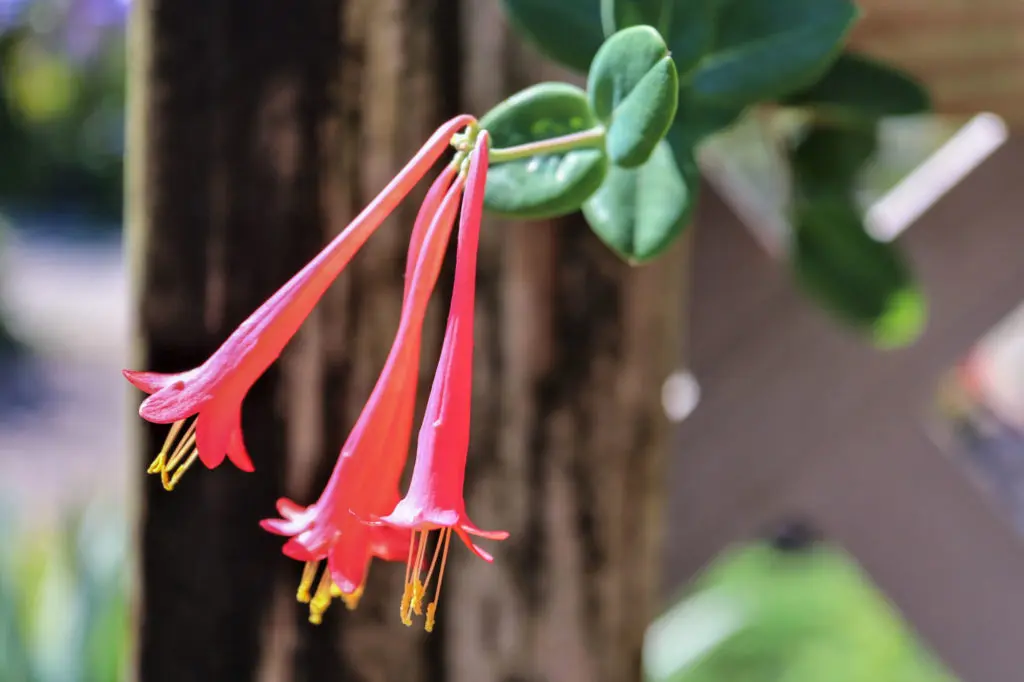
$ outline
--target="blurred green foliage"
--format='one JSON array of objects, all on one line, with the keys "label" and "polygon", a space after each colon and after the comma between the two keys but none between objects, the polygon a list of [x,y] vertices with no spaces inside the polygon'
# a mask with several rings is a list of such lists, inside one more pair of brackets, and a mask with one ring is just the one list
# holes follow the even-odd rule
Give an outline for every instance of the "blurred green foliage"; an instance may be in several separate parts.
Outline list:
[{"label": "blurred green foliage", "polygon": [[[72,211],[105,219],[109,223],[118,224],[122,210],[122,199],[125,60],[124,27],[115,23],[97,26],[74,14],[75,5],[51,0],[33,0],[12,24],[0,30],[0,145],[5,160],[0,166],[0,205],[36,211]],[[80,44],[86,36],[90,39],[87,46]]]},{"label": "blurred green foliage", "polygon": [[68,513],[54,525],[17,523],[10,510],[0,516],[0,680],[7,682],[114,682],[123,678],[129,632],[127,592],[125,588],[126,534],[122,519],[101,507],[93,506]]},{"label": "blurred green foliage", "polygon": [[850,559],[838,551],[820,546],[787,553],[759,543],[724,554],[693,586],[692,591],[654,623],[648,633],[643,657],[649,682],[956,682],[920,644],[916,638]]}]

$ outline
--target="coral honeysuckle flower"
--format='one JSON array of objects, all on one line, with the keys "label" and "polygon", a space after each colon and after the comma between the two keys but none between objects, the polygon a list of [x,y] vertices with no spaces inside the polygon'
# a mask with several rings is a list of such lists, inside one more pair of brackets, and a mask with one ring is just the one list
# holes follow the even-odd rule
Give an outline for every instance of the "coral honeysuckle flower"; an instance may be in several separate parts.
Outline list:
[{"label": "coral honeysuckle flower", "polygon": [[[447,149],[453,136],[459,130],[476,124],[472,116],[461,115],[443,124],[388,186],[319,254],[244,321],[202,365],[187,371],[167,374],[124,370],[124,375],[134,385],[150,395],[139,408],[140,416],[150,422],[173,425],[161,450],[149,468],[149,473],[160,474],[165,488],[172,489],[184,473],[199,458],[209,469],[218,466],[226,456],[242,471],[253,471],[253,466],[244,444],[241,429],[241,405],[249,389],[277,358],[326,290],[358,250]],[[185,423],[194,416],[195,420],[185,429]]]},{"label": "coral honeysuckle flower", "polygon": [[[401,607],[403,623],[411,625],[413,613],[422,614],[422,602],[440,558],[434,597],[426,611],[425,630],[432,631],[452,531],[479,557],[489,562],[493,558],[470,539],[470,534],[500,541],[508,537],[505,531],[485,531],[474,525],[466,514],[463,491],[470,432],[476,263],[484,192],[487,172],[488,133],[481,131],[469,160],[468,180],[460,218],[454,287],[443,346],[418,439],[414,470],[408,492],[390,514],[373,522],[388,527],[412,531],[408,549],[405,587]],[[425,564],[428,534],[436,528],[440,531],[429,567],[421,581],[422,568]]]},{"label": "coral honeysuckle flower", "polygon": [[[349,435],[323,493],[315,503],[304,508],[285,498],[277,501],[281,519],[266,519],[260,524],[269,532],[292,537],[284,546],[284,554],[306,563],[296,598],[310,604],[310,621],[318,624],[333,597],[341,596],[352,609],[362,592],[370,559],[375,556],[385,560],[404,560],[411,534],[408,530],[363,524],[362,520],[378,516],[394,508],[411,438],[422,330],[428,303],[438,278],[465,183],[465,176],[454,177],[457,166],[452,165],[443,172],[428,192],[415,225],[410,246],[405,295],[399,328],[385,365],[367,403]],[[326,558],[327,567],[320,576],[316,590],[310,593],[322,560]]]}]

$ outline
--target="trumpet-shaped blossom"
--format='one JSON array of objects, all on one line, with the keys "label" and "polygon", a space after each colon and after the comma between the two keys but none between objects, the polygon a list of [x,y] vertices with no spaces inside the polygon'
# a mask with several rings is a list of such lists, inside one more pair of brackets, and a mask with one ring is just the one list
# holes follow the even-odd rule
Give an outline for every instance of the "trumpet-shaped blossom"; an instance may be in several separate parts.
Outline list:
[{"label": "trumpet-shaped blossom", "polygon": [[[465,182],[464,176],[455,177],[456,168],[453,164],[442,173],[428,192],[413,230],[400,326],[383,370],[363,410],[344,445],[326,488],[315,503],[304,508],[287,499],[278,500],[278,510],[282,518],[262,521],[262,526],[271,532],[292,537],[284,546],[285,554],[306,563],[297,598],[310,604],[310,620],[316,624],[334,597],[342,596],[351,609],[361,595],[370,560],[375,556],[385,560],[404,560],[412,533],[405,529],[366,525],[361,521],[390,511],[399,499],[398,486],[408,453],[414,411],[422,329],[430,296],[437,282]],[[311,592],[321,560],[327,559],[327,568],[322,572],[315,592]]]},{"label": "trumpet-shaped blossom", "polygon": [[[172,489],[182,475],[199,458],[209,469],[218,466],[226,456],[240,469],[252,472],[253,466],[243,441],[241,427],[241,407],[248,390],[277,358],[327,289],[358,250],[445,151],[455,132],[476,122],[471,116],[461,115],[442,125],[398,175],[356,218],[309,263],[245,320],[202,365],[186,371],[168,374],[125,370],[124,375],[134,385],[150,395],[141,405],[139,415],[152,423],[173,424],[163,447],[149,468],[149,473],[160,474],[165,488]],[[185,424],[191,417],[196,417],[186,429]]]},{"label": "trumpet-shaped blossom", "polygon": [[[509,535],[505,531],[483,531],[467,517],[463,492],[470,433],[476,264],[484,192],[487,172],[488,133],[481,131],[469,160],[468,181],[460,218],[454,287],[442,350],[418,439],[414,469],[408,492],[389,514],[376,521],[375,525],[413,532],[409,540],[405,586],[401,607],[402,621],[410,626],[413,613],[422,614],[422,602],[440,558],[434,597],[427,607],[425,625],[427,632],[433,628],[451,537],[453,532],[480,558],[491,562],[492,557],[472,541],[470,535],[503,541]],[[421,580],[422,569],[425,564],[428,536],[432,530],[440,530],[430,564]]]}]

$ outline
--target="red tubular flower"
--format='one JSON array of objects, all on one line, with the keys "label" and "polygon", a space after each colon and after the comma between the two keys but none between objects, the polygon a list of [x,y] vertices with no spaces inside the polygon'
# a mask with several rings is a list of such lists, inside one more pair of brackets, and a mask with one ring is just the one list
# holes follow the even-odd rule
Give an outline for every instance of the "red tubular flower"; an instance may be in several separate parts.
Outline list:
[{"label": "red tubular flower", "polygon": [[[418,439],[415,465],[408,493],[389,514],[375,523],[388,527],[413,531],[409,543],[406,582],[401,608],[402,621],[410,625],[413,612],[422,614],[422,600],[440,556],[440,565],[434,599],[427,607],[425,629],[432,631],[452,532],[456,533],[475,555],[492,562],[492,557],[470,540],[470,534],[500,541],[508,537],[505,531],[485,531],[473,524],[466,513],[463,492],[470,433],[476,264],[483,199],[486,181],[489,135],[481,130],[469,160],[469,175],[460,220],[454,288],[442,350]],[[428,534],[434,529],[440,529],[432,560],[422,581],[420,577],[425,558]]]},{"label": "red tubular flower", "polygon": [[[430,296],[437,282],[466,178],[455,178],[456,167],[451,166],[442,173],[428,193],[414,227],[410,248],[402,315],[398,331],[380,378],[345,444],[326,487],[315,504],[304,508],[287,499],[278,500],[278,510],[283,518],[264,520],[261,525],[271,532],[292,537],[283,548],[286,555],[307,562],[297,595],[299,600],[310,604],[310,622],[318,623],[333,597],[341,596],[352,609],[360,597],[371,557],[393,560],[403,560],[412,534],[407,530],[365,524],[360,521],[392,510],[398,499],[398,487],[407,456],[414,410],[422,328]],[[322,559],[328,559],[314,594],[310,592]]]},{"label": "red tubular flower", "polygon": [[[241,429],[241,405],[250,387],[276,359],[326,290],[362,245],[447,149],[453,134],[476,121],[470,116],[462,115],[450,120],[439,129],[396,177],[328,246],[243,322],[201,366],[179,373],[166,374],[125,370],[124,375],[134,385],[150,395],[141,405],[139,415],[152,423],[174,423],[163,447],[149,468],[149,473],[159,473],[166,489],[171,490],[198,457],[209,469],[218,466],[226,456],[242,471],[253,471],[253,466],[244,444]],[[197,418],[185,429],[185,422],[193,416]]]}]

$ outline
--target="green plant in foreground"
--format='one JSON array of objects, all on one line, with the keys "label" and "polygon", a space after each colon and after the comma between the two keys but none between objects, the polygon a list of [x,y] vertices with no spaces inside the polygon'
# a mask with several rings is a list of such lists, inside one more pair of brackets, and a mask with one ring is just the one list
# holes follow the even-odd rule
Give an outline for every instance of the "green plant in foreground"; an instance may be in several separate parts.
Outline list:
[{"label": "green plant in foreground", "polygon": [[121,679],[127,651],[129,628],[124,568],[126,557],[126,537],[121,519],[97,507],[87,507],[84,511],[67,513],[61,523],[51,527],[19,526],[11,514],[0,515],[0,676],[5,682],[106,682]]},{"label": "green plant in foreground", "polygon": [[645,644],[645,670],[650,682],[956,682],[924,648],[853,562],[841,552],[823,546],[786,553],[760,543],[726,552],[696,581],[691,592],[651,625]]}]

